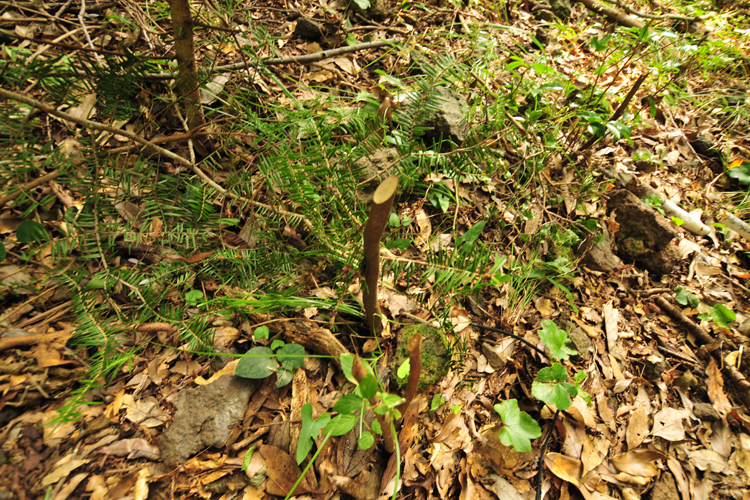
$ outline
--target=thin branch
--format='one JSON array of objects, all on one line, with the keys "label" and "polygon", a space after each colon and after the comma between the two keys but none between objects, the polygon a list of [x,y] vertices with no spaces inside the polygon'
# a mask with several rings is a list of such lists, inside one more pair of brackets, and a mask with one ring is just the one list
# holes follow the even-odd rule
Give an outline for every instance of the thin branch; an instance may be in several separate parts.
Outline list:
[{"label": "thin branch", "polygon": [[615,5],[616,5],[628,13],[642,18],[658,20],[664,20],[671,19],[685,21],[689,22],[703,20],[709,16],[697,16],[693,17],[669,14],[659,15],[648,14],[636,10],[626,5],[622,2],[618,0],[604,0]]},{"label": "thin branch", "polygon": [[[333,49],[300,56],[293,56],[282,58],[274,58],[264,59],[256,62],[250,61],[215,67],[212,71],[216,73],[223,72],[228,72],[263,65],[267,66],[274,65],[280,65],[297,63],[302,64],[310,63],[345,54],[392,45],[400,42],[400,39],[386,39]],[[151,73],[143,75],[144,81],[150,81],[171,80],[176,77],[170,73]]]},{"label": "thin branch", "polygon": [[242,197],[226,190],[215,182],[197,166],[193,166],[189,160],[155,144],[136,134],[129,131],[85,119],[79,118],[58,110],[46,104],[18,93],[0,88],[0,97],[23,103],[45,112],[76,124],[90,129],[104,131],[124,136],[144,146],[150,147],[160,154],[184,166],[188,167],[207,184],[222,195],[275,213],[279,215],[302,221],[308,229],[312,229],[312,223],[304,216]]},{"label": "thin branch", "polygon": [[26,192],[38,186],[46,183],[54,179],[60,175],[60,171],[56,170],[25,184],[15,191],[0,198],[0,209],[6,204],[16,198],[22,193]]}]

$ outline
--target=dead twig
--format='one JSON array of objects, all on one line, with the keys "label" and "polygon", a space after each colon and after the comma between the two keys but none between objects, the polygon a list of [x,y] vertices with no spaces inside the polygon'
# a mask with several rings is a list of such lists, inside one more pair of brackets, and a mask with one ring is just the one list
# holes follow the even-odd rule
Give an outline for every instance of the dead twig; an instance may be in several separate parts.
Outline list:
[{"label": "dead twig", "polygon": [[54,171],[25,184],[15,191],[0,198],[0,208],[9,202],[13,200],[22,194],[38,186],[46,183],[54,179],[60,175],[60,171]]},{"label": "dead twig", "polygon": [[[355,52],[392,45],[400,42],[400,39],[385,39],[387,40],[374,41],[315,53],[301,56],[293,56],[282,58],[271,58],[258,61],[250,61],[215,67],[212,71],[216,73],[233,71],[263,65],[267,66],[274,65],[282,65],[295,63],[304,64],[315,62],[325,59]],[[170,73],[152,73],[143,75],[144,81],[152,81],[171,80],[176,77]]]}]

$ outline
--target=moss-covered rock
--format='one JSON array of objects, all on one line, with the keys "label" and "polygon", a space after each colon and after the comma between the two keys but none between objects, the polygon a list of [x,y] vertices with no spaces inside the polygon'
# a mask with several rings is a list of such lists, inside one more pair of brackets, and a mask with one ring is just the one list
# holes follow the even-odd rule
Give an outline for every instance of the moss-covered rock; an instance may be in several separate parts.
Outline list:
[{"label": "moss-covered rock", "polygon": [[434,384],[447,374],[449,370],[451,356],[449,348],[450,344],[442,331],[425,324],[414,324],[404,327],[400,333],[397,348],[391,364],[391,375],[394,382],[399,388],[406,385],[408,377],[398,378],[397,371],[401,364],[409,358],[406,346],[410,338],[417,332],[422,336],[421,348],[422,352],[422,370],[420,378],[419,388]]}]

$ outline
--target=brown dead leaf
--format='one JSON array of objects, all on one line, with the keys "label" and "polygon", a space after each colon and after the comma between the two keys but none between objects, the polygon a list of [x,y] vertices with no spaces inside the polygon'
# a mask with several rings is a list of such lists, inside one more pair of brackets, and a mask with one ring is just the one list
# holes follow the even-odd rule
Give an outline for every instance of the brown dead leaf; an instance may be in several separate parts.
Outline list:
[{"label": "brown dead leaf", "polygon": [[158,447],[153,446],[144,439],[139,438],[127,439],[121,440],[111,445],[100,448],[100,453],[117,456],[126,456],[131,459],[144,458],[151,460],[158,460],[160,456]]},{"label": "brown dead leaf", "polygon": [[667,458],[667,455],[655,450],[643,449],[639,449],[620,454],[610,459],[610,463],[619,471],[634,476],[639,476],[651,478],[656,476],[660,471],[653,461]]},{"label": "brown dead leaf", "polygon": [[417,246],[423,249],[427,248],[429,245],[429,240],[432,233],[432,226],[429,217],[423,208],[421,208],[415,211],[414,216],[418,229],[418,231],[415,237],[415,242]]},{"label": "brown dead leaf", "polygon": [[580,489],[580,481],[582,466],[581,462],[558,453],[550,452],[545,457],[545,464],[556,477],[572,484]]},{"label": "brown dead leaf", "polygon": [[707,381],[707,390],[709,399],[713,404],[715,409],[720,415],[725,416],[732,410],[732,406],[723,390],[723,377],[715,360],[711,358],[706,369]]},{"label": "brown dead leaf", "polygon": [[53,471],[43,478],[41,482],[42,486],[46,487],[55,484],[69,475],[75,469],[89,462],[91,460],[80,459],[69,456],[59,461],[56,465]]},{"label": "brown dead leaf", "polygon": [[89,473],[79,473],[72,477],[70,481],[54,496],[54,500],[66,500],[86,477],[88,477]]},{"label": "brown dead leaf", "polygon": [[648,436],[650,427],[649,424],[649,412],[644,406],[640,406],[632,412],[628,421],[626,433],[626,438],[628,449],[633,450],[642,444],[646,436]]},{"label": "brown dead leaf", "polygon": [[[268,445],[263,445],[256,453],[262,458],[267,468],[267,474],[268,478],[266,488],[266,492],[271,495],[278,496],[286,496],[302,473],[300,468],[292,457],[279,448]],[[305,476],[293,492],[297,495],[313,492],[310,484],[309,479]]]},{"label": "brown dead leaf", "polygon": [[681,441],[685,439],[685,429],[683,420],[689,416],[687,410],[679,410],[672,408],[665,408],[654,414],[654,423],[652,431],[652,435],[656,437],[661,437],[669,441]]}]

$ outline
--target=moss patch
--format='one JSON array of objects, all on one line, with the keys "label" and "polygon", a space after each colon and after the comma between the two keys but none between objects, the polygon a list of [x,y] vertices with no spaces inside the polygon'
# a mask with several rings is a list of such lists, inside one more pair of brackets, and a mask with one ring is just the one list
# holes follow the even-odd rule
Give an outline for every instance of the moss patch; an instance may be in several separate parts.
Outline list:
[{"label": "moss patch", "polygon": [[406,385],[408,377],[398,378],[397,371],[403,362],[409,358],[406,346],[410,338],[417,332],[422,336],[422,370],[419,384],[419,388],[434,384],[447,374],[449,369],[451,356],[448,347],[448,342],[442,331],[424,324],[419,323],[406,326],[401,332],[399,336],[398,346],[391,364],[391,375],[394,382],[399,388]]}]

